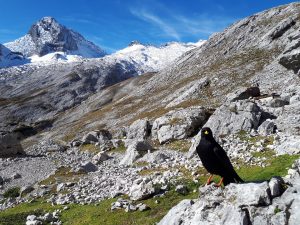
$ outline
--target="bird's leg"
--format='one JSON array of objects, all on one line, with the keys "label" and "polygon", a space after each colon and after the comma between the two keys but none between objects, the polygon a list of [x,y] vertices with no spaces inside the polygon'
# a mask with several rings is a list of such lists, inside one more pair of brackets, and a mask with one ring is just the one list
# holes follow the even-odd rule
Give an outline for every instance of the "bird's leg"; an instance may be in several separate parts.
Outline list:
[{"label": "bird's leg", "polygon": [[216,186],[216,187],[220,187],[222,185],[224,178],[222,177],[220,181]]},{"label": "bird's leg", "polygon": [[209,185],[211,182],[211,180],[213,176],[213,174],[211,175],[210,176],[207,181],[206,184],[207,185]]}]

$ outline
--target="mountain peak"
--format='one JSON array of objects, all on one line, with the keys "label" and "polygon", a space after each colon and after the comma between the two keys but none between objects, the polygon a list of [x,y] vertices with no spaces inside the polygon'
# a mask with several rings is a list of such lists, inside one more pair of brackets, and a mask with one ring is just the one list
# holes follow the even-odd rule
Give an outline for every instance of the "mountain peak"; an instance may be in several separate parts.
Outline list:
[{"label": "mountain peak", "polygon": [[136,40],[134,40],[130,42],[128,46],[131,47],[129,46],[140,45],[144,45],[142,43]]},{"label": "mountain peak", "polygon": [[43,56],[50,53],[57,52],[63,52],[67,54],[73,55],[77,55],[89,58],[101,57],[106,54],[103,50],[91,42],[86,40],[82,35],[68,28],[63,25],[59,24],[55,18],[48,16],[44,17],[31,26],[28,34],[12,42],[5,44],[10,50],[23,53],[26,56],[32,56],[34,55]]}]

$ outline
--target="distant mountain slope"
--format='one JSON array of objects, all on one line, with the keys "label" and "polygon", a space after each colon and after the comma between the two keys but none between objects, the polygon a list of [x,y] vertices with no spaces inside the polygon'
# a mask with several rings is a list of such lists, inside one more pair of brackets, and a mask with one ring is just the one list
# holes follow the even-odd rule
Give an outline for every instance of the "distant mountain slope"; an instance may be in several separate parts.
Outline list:
[{"label": "distant mountain slope", "polygon": [[17,52],[13,52],[11,51],[7,48],[4,45],[0,44],[0,68],[2,67],[6,67],[20,65],[25,63],[29,61],[30,60],[25,59],[23,55],[21,53]]},{"label": "distant mountain slope", "polygon": [[86,40],[82,35],[58,23],[54,18],[50,17],[44,17],[35,24],[31,26],[29,32],[24,36],[12,42],[3,44],[12,51],[24,53],[23,54],[27,57],[35,55],[42,56],[50,53],[57,52],[64,52],[70,55],[78,55],[87,58],[93,58],[105,56],[106,52],[91,42]]},{"label": "distant mountain slope", "polygon": [[134,40],[128,47],[121,50],[113,54],[113,56],[121,60],[125,60],[132,64],[140,74],[148,72],[157,72],[171,64],[175,59],[179,57],[184,53],[196,47],[198,47],[205,43],[205,41],[201,40],[196,43],[187,43],[171,42],[164,45],[158,47],[151,45],[144,45]]}]

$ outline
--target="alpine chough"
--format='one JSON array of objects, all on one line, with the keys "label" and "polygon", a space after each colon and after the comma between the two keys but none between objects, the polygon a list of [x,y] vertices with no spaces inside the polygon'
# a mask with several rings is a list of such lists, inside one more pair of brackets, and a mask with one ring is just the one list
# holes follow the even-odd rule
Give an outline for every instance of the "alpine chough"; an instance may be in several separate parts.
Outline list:
[{"label": "alpine chough", "polygon": [[220,186],[223,181],[224,186],[230,183],[239,183],[244,182],[238,175],[235,171],[226,153],[222,147],[217,143],[213,136],[211,129],[207,127],[203,127],[201,131],[201,139],[199,144],[196,149],[197,152],[201,160],[203,165],[208,172],[212,174],[207,181],[207,184],[209,184],[211,180],[213,175],[217,175],[221,176],[221,180],[217,186]]}]

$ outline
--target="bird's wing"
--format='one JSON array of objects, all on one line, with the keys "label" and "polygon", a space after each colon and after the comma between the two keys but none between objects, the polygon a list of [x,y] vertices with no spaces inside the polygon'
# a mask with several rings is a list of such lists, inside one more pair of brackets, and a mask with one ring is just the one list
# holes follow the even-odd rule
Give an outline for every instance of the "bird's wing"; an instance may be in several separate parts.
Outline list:
[{"label": "bird's wing", "polygon": [[233,167],[228,156],[227,155],[225,151],[220,145],[216,143],[215,148],[214,146],[213,150],[218,160],[222,165],[224,168],[225,169],[229,172],[229,171],[232,172],[232,169],[234,171]]}]

